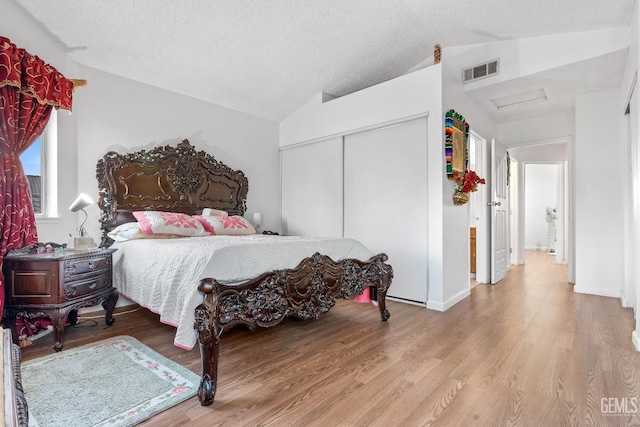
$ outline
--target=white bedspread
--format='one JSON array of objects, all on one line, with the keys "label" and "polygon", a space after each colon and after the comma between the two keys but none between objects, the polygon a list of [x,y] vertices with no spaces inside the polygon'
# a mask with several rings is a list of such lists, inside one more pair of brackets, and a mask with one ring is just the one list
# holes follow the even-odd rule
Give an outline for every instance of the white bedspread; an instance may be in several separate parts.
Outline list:
[{"label": "white bedspread", "polygon": [[112,247],[118,249],[113,255],[113,285],[124,296],[159,314],[162,322],[178,327],[173,343],[180,348],[192,349],[198,339],[194,330],[194,310],[203,300],[203,295],[196,289],[200,279],[211,277],[224,284],[232,284],[245,281],[271,270],[296,267],[303,258],[319,252],[335,260],[350,258],[366,261],[375,255],[357,240],[342,238],[323,238],[284,236],[250,235],[246,236],[217,236],[165,239],[134,240],[114,243]]}]

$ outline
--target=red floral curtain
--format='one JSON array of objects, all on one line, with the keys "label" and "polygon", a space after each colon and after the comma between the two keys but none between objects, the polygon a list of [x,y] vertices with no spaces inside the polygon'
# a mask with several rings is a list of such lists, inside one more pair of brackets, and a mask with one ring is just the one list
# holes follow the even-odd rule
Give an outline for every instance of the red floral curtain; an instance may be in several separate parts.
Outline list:
[{"label": "red floral curtain", "polygon": [[[19,157],[37,138],[45,128],[53,108],[71,109],[73,84],[54,68],[10,42],[10,40],[0,36],[0,208],[2,212],[2,219],[0,223],[0,267],[7,250],[18,248],[38,241],[35,219],[27,180]],[[4,277],[0,275],[0,316],[4,307]]]}]

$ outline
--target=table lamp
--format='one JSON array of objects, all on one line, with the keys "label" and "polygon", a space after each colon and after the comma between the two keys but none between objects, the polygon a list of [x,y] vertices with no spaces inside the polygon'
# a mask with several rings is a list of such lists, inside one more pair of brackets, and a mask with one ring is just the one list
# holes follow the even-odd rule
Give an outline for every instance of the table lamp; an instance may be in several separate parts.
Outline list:
[{"label": "table lamp", "polygon": [[258,233],[260,228],[262,224],[262,213],[256,212],[257,213],[253,213],[252,221],[255,228]]},{"label": "table lamp", "polygon": [[93,204],[93,200],[87,195],[81,192],[69,208],[72,212],[82,211],[85,215],[85,218],[77,230],[79,235],[78,237],[71,237],[67,245],[67,249],[78,250],[84,250],[92,248],[96,246],[94,242],[93,238],[89,237],[84,225],[88,219],[88,215],[84,208],[88,207],[89,205]]}]

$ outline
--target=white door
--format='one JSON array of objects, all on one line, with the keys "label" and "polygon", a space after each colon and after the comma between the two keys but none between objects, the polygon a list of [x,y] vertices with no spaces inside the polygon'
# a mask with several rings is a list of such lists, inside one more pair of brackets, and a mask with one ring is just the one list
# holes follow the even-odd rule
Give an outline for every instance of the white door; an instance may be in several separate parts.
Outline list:
[{"label": "white door", "polygon": [[492,139],[491,146],[491,200],[488,205],[491,205],[491,283],[496,284],[506,276],[509,255],[508,244],[509,212],[508,201],[508,187],[507,182],[508,170],[507,153],[506,148],[494,139]]},{"label": "white door", "polygon": [[344,157],[344,236],[357,239],[375,253],[385,252],[389,257],[389,264],[394,268],[394,278],[386,296],[426,305],[427,293],[427,166],[427,118],[421,118],[390,126],[345,136]]},{"label": "white door", "polygon": [[329,237],[342,237],[342,220],[343,216],[342,205],[343,196],[342,189],[342,160],[343,144],[342,137],[335,137],[327,140],[281,150],[281,203],[282,215],[281,232],[285,235],[316,236]]}]

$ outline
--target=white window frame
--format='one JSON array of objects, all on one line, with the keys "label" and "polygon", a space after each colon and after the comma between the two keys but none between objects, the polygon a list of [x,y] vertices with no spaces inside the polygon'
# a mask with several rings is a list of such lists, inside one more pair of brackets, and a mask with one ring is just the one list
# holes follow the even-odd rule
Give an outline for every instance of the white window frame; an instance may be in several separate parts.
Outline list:
[{"label": "white window frame", "polygon": [[40,137],[40,166],[41,186],[40,190],[41,204],[41,212],[35,214],[36,219],[54,218],[58,218],[57,187],[58,170],[57,157],[57,111],[54,110],[51,114],[49,121],[43,133]]},{"label": "white window frame", "polygon": [[58,163],[57,154],[58,150],[57,137],[58,133],[57,118],[58,111],[54,110],[51,114],[49,122],[43,133],[41,146],[42,156],[42,186],[43,196],[42,194],[43,206],[42,213],[38,216],[42,218],[58,218]]}]

